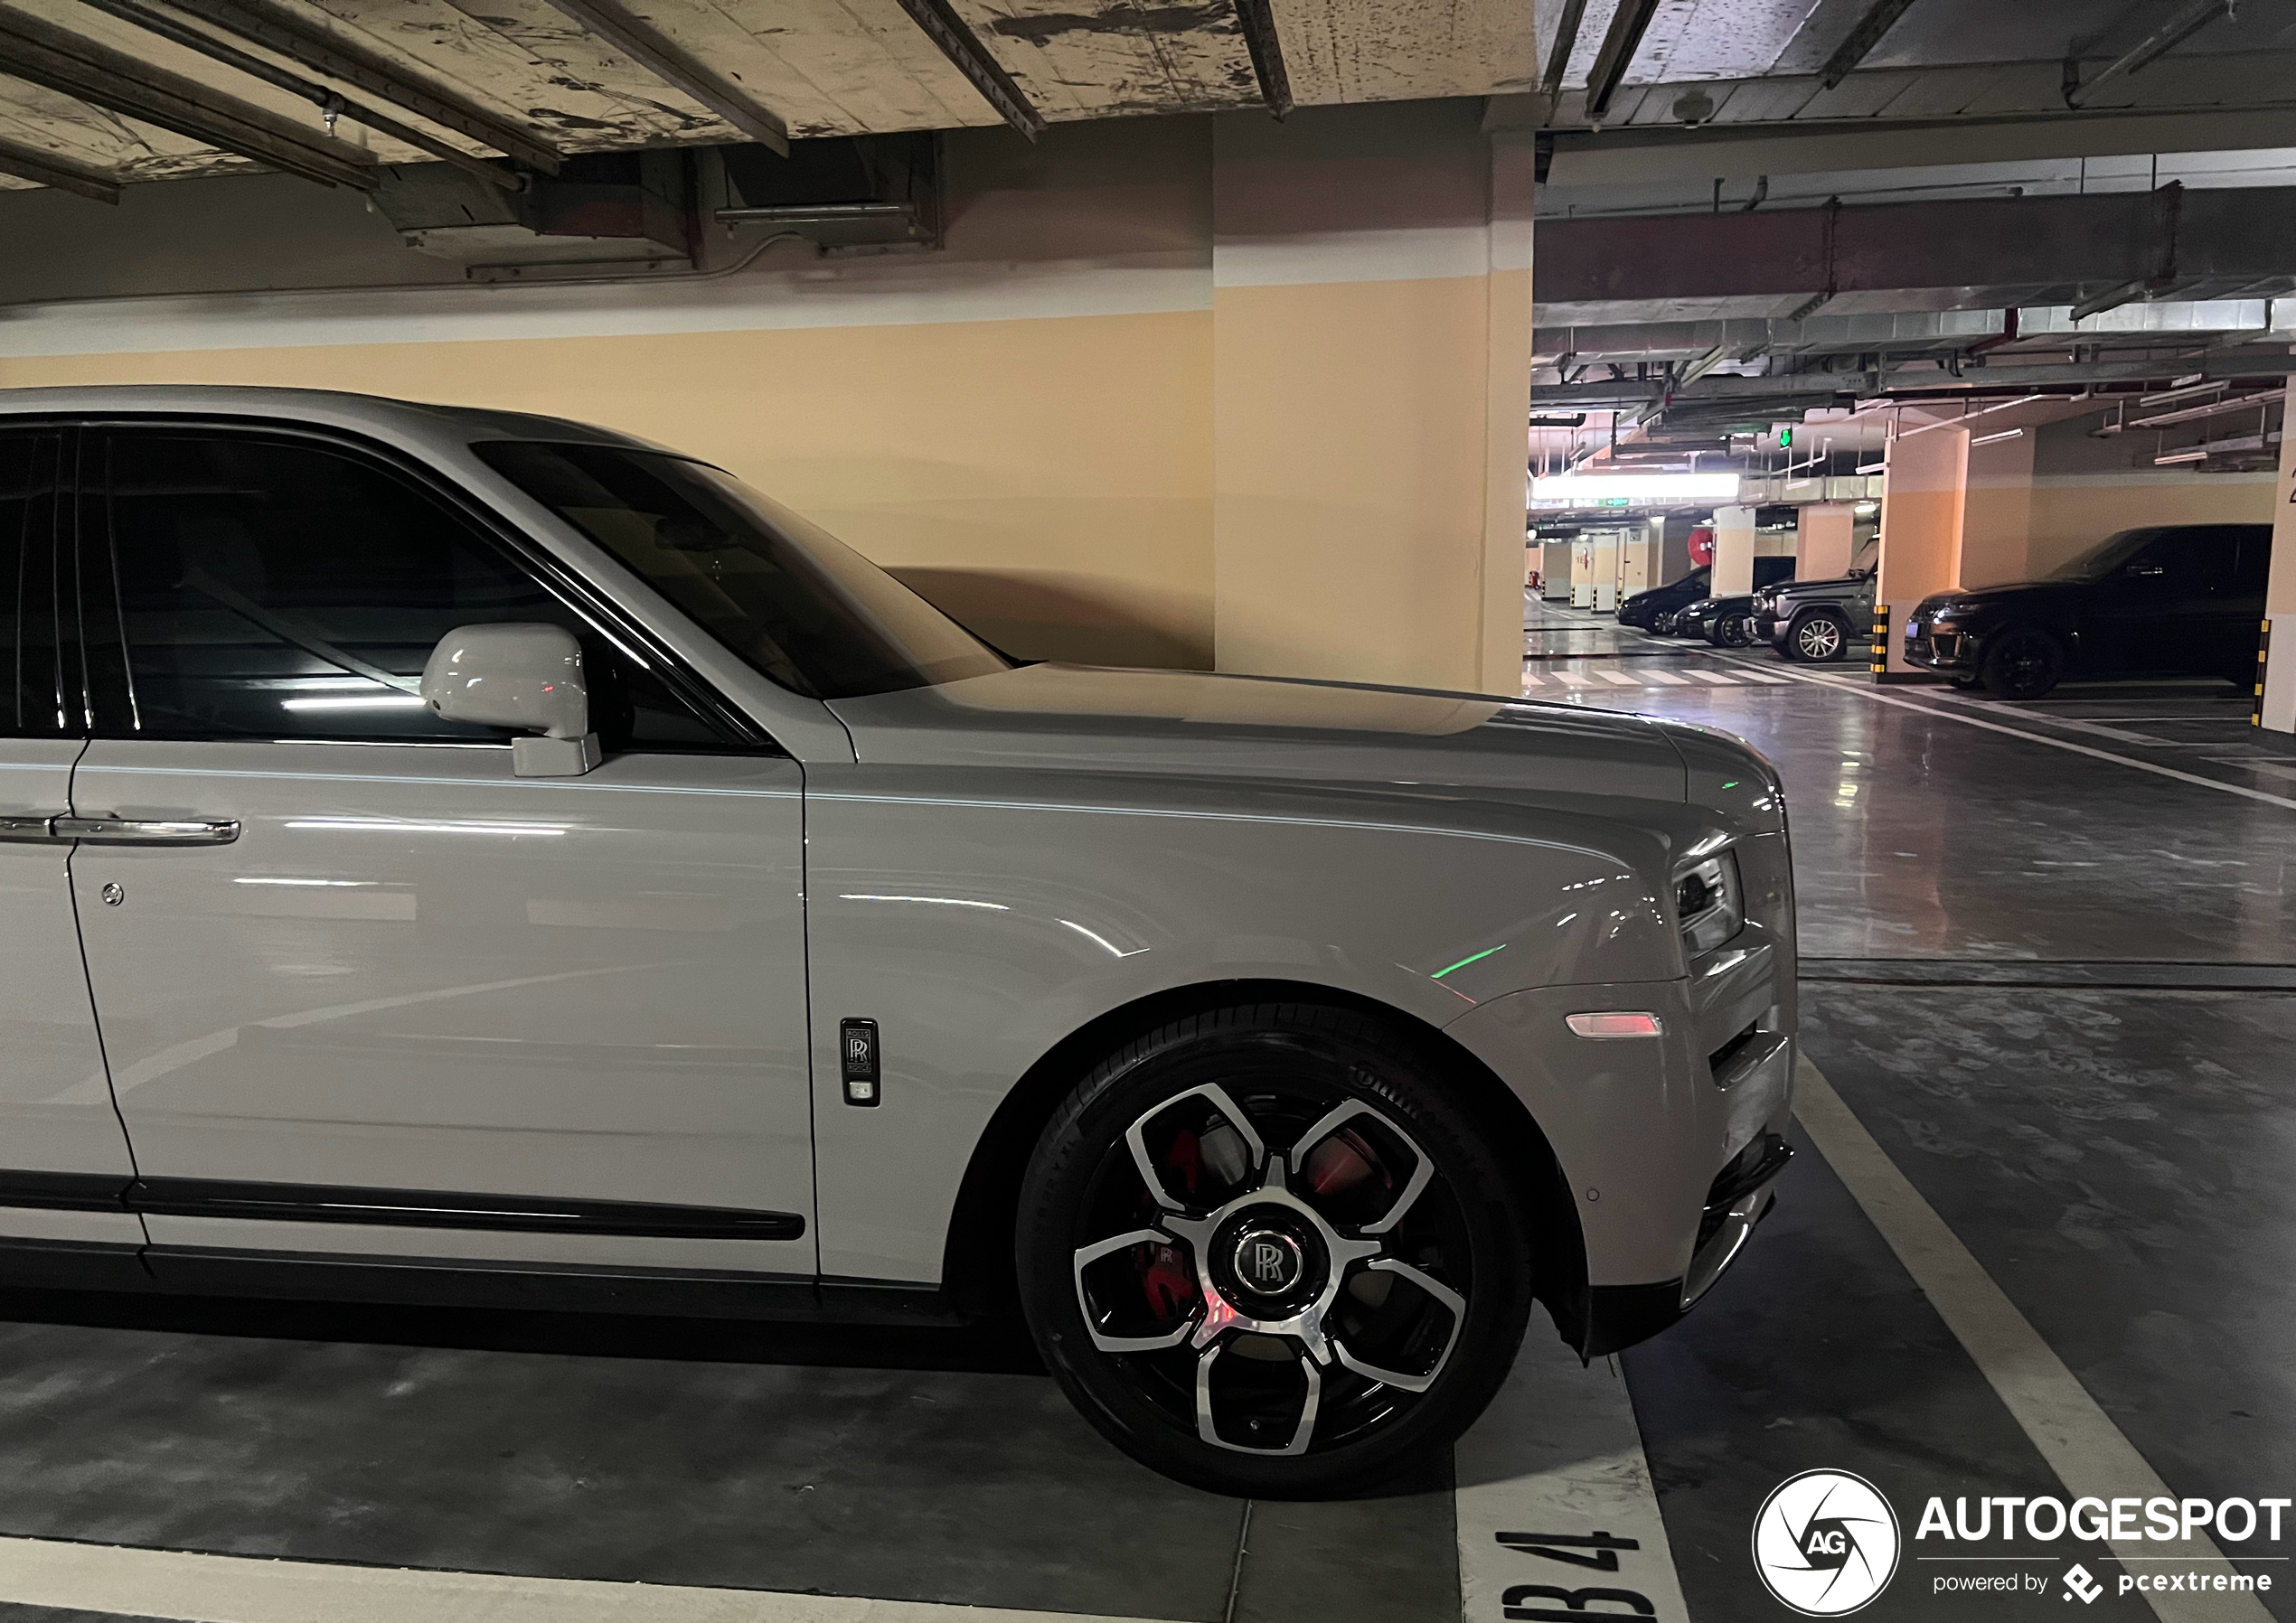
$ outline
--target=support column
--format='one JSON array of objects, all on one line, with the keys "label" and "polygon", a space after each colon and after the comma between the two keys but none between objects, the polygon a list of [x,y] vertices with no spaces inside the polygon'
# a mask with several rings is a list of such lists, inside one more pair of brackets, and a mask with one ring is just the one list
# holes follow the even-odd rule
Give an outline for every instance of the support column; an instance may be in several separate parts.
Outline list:
[{"label": "support column", "polygon": [[1855,513],[1849,503],[1821,503],[1798,509],[1795,549],[1797,579],[1820,581],[1846,576],[1854,554]]},{"label": "support column", "polygon": [[[2028,557],[2034,505],[2034,468],[2037,429],[2028,427],[2011,438],[1976,443],[1989,435],[1974,435],[1968,451],[1967,493],[1953,584],[1971,588],[2022,581],[2032,577]],[[1999,425],[1999,415],[1989,420]]]},{"label": "support column", "polygon": [[1530,136],[1485,136],[1473,105],[1422,102],[1339,109],[1303,108],[1281,125],[1256,113],[1215,120],[1213,194],[1214,633],[1218,669],[1510,693],[1520,689],[1520,577],[1527,515],[1527,427],[1531,334],[1530,209],[1535,158]]},{"label": "support column", "polygon": [[1744,506],[1717,507],[1714,514],[1715,552],[1710,578],[1710,595],[1717,596],[1744,595],[1753,590],[1755,509]]},{"label": "support column", "polygon": [[[2263,661],[2253,718],[2264,727],[2282,732],[2296,732],[2296,432],[2290,431],[2285,405],[2273,516],[2271,564],[2265,599]],[[2296,399],[2296,388],[2286,399]]]},{"label": "support column", "polygon": [[1883,680],[1927,680],[1933,675],[1904,662],[1901,627],[1920,599],[1956,584],[1967,499],[1970,436],[1966,429],[1942,427],[1902,434],[1889,443],[1886,455],[1885,487],[1876,599],[1877,616],[1886,614],[1885,659],[1872,661],[1873,672]]}]

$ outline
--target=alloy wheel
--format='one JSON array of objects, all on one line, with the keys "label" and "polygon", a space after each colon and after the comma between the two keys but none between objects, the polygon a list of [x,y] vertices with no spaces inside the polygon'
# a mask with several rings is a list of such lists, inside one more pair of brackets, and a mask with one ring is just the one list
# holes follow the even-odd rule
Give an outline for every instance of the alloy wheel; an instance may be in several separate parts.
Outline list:
[{"label": "alloy wheel", "polygon": [[1431,1391],[1451,1361],[1467,1318],[1469,1245],[1463,1213],[1433,1161],[1390,1113],[1309,1078],[1272,1074],[1200,1084],[1149,1107],[1101,1154],[1081,1209],[1071,1268],[1077,1307],[1093,1346],[1166,1422],[1221,1450],[1283,1458],[1336,1449],[1387,1425]]},{"label": "alloy wheel", "polygon": [[1817,615],[1804,621],[1794,633],[1795,647],[1802,659],[1811,662],[1830,662],[1840,656],[1843,644],[1841,629],[1838,622],[1827,615]]}]

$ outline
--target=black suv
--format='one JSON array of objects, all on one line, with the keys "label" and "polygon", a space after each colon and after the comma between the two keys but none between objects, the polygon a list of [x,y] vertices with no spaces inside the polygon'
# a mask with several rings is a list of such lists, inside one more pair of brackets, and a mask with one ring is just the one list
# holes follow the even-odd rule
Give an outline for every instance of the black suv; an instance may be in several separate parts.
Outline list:
[{"label": "black suv", "polygon": [[1844,659],[1852,649],[1869,646],[1874,596],[1874,573],[1870,568],[1841,577],[1812,581],[1789,581],[1756,593],[1753,601],[1753,634],[1772,645],[1785,660],[1830,663]]},{"label": "black suv", "polygon": [[2115,533],[2039,581],[1938,594],[1922,600],[1904,624],[1906,661],[2015,700],[2042,697],[2065,678],[2178,672],[2218,675],[2245,686],[2253,680],[2272,532],[2269,524],[2150,527]]}]

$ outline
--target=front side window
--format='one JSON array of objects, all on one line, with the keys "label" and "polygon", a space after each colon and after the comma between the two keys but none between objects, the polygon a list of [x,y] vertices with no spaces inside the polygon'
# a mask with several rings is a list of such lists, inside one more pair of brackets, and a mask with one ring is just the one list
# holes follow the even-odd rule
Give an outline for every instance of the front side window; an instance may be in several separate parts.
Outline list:
[{"label": "front side window", "polygon": [[507,735],[438,718],[419,701],[417,680],[437,642],[461,624],[537,621],[562,624],[583,642],[595,727],[607,748],[707,746],[717,736],[652,672],[634,664],[460,514],[407,478],[362,457],[316,443],[231,434],[155,431],[93,436],[83,460],[85,545],[116,585],[117,614],[85,611],[95,665],[112,673],[99,705],[99,728],[114,736],[492,742]]},{"label": "front side window", "polygon": [[2059,566],[2044,578],[2059,581],[2094,581],[2104,578],[2132,559],[2160,531],[2147,529],[2122,531],[2109,537]]},{"label": "front side window", "polygon": [[670,455],[591,445],[492,442],[472,447],[491,466],[612,554],[763,675],[792,691],[826,700],[952,681],[1005,669],[1003,659],[884,571],[810,522],[714,467]]}]

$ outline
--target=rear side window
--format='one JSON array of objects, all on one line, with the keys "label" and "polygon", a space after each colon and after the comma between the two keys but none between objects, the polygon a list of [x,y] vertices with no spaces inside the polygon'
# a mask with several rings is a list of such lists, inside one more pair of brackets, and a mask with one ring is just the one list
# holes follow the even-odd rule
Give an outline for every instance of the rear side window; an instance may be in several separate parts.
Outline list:
[{"label": "rear side window", "polygon": [[76,731],[84,709],[80,700],[78,671],[65,670],[55,582],[62,539],[58,496],[61,439],[52,433],[0,433],[0,735],[52,736]]},{"label": "rear side window", "polygon": [[440,719],[421,704],[415,689],[432,648],[452,629],[469,624],[539,621],[564,625],[582,641],[593,691],[593,723],[607,749],[703,747],[719,736],[651,671],[631,661],[467,520],[407,478],[362,457],[315,443],[219,433],[155,432],[90,436],[83,461],[85,544],[117,585],[117,614],[88,616],[97,666],[108,673],[97,721],[106,735],[182,738],[345,739],[423,742],[496,740],[508,735]]}]

